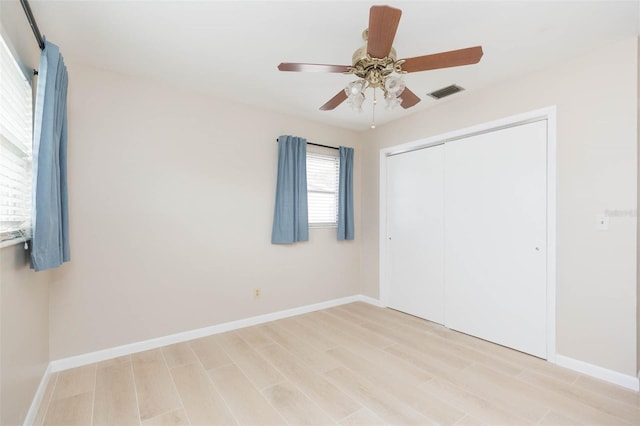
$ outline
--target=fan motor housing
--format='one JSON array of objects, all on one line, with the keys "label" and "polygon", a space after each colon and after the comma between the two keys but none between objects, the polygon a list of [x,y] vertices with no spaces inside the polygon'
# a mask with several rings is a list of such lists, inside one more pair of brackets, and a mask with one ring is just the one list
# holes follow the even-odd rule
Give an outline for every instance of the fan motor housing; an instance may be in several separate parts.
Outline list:
[{"label": "fan motor housing", "polygon": [[[356,50],[352,56],[352,66],[355,67],[359,62],[374,59],[369,56],[367,52],[367,46],[366,44],[360,48]],[[392,47],[387,57],[382,59],[389,59],[395,63],[397,56],[395,49]]]},{"label": "fan motor housing", "polygon": [[371,87],[379,87],[383,82],[385,77],[398,70],[396,66],[396,51],[392,47],[389,53],[385,58],[372,58],[367,52],[367,44],[356,50],[352,57],[352,67],[351,72],[358,77],[366,80]]}]

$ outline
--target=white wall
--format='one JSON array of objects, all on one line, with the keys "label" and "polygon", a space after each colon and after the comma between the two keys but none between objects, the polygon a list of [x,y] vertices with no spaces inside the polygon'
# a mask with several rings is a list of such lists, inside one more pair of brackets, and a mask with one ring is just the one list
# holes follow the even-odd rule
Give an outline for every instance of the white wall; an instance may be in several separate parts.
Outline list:
[{"label": "white wall", "polygon": [[611,218],[609,232],[596,231],[595,216],[607,210],[627,210],[637,207],[638,85],[638,39],[633,37],[599,49],[584,57],[482,90],[462,93],[434,108],[368,132],[361,136],[363,164],[363,244],[361,277],[363,294],[378,297],[378,203],[379,149],[416,140],[552,105],[557,105],[558,178],[557,183],[558,229],[557,326],[557,350],[560,354],[632,376],[636,376],[636,305],[637,219],[632,217]]},{"label": "white wall", "polygon": [[[321,144],[355,146],[356,133],[205,96],[165,87],[135,78],[69,63],[69,194],[72,261],[55,271],[51,295],[51,358],[55,359],[346,296],[359,293],[359,241],[337,242],[335,228],[310,230],[310,241],[285,247],[270,244],[277,165],[277,136],[291,133]],[[359,193],[359,150],[356,146],[355,193]],[[262,289],[262,296],[255,300],[252,289]],[[361,221],[356,217],[357,233]]]}]

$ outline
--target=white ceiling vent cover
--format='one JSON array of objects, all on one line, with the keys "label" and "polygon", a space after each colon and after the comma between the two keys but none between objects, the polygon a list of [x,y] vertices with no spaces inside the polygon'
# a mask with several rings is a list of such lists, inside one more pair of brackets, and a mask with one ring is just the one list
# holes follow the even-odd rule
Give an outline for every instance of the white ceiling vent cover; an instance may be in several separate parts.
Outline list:
[{"label": "white ceiling vent cover", "polygon": [[463,87],[454,84],[449,86],[448,86],[432,92],[427,94],[429,96],[435,99],[441,99],[459,92],[465,90]]}]

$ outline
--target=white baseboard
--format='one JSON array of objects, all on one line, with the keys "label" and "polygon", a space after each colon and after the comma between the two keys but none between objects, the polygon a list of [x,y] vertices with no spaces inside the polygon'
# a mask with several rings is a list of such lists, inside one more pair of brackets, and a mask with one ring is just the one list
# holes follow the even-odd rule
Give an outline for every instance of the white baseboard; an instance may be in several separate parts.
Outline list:
[{"label": "white baseboard", "polygon": [[49,363],[42,377],[31,404],[24,421],[24,426],[33,425],[36,419],[37,413],[40,406],[42,402],[52,371],[51,363]]},{"label": "white baseboard", "polygon": [[382,306],[378,300],[364,295],[356,295],[300,307],[229,322],[161,337],[115,347],[52,361],[50,365],[51,372],[56,372],[90,364],[165,346],[242,328],[256,325],[293,316],[329,308],[358,301],[364,302],[377,306]]},{"label": "white baseboard", "polygon": [[367,296],[363,295],[359,295],[355,297],[357,297],[357,301],[365,302],[366,303],[379,307],[386,307],[380,300]]},{"label": "white baseboard", "polygon": [[555,364],[614,384],[636,391],[640,391],[640,379],[631,375],[627,375],[622,373],[591,364],[565,356],[557,354],[555,357]]}]

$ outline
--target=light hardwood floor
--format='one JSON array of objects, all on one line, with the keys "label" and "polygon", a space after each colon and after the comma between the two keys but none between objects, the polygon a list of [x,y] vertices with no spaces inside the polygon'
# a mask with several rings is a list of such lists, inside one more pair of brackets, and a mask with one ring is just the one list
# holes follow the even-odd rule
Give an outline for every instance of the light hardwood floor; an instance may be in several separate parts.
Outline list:
[{"label": "light hardwood floor", "polygon": [[432,323],[388,309],[378,308],[361,302],[342,306],[144,352],[53,374],[37,417],[37,425],[118,425],[316,424],[371,425],[383,424],[508,425],[640,424],[640,394],[556,366],[536,358],[453,331]]}]

